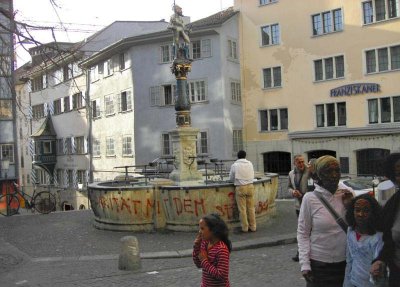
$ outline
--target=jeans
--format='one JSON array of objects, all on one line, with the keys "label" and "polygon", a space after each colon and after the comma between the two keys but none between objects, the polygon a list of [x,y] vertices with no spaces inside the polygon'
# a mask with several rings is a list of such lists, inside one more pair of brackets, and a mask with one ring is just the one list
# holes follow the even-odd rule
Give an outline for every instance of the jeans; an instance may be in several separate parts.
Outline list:
[{"label": "jeans", "polygon": [[342,287],[344,279],[345,273],[346,263],[345,261],[336,263],[327,263],[314,260],[311,260],[311,270],[314,278],[313,282],[307,282],[307,287]]},{"label": "jeans", "polygon": [[248,185],[236,186],[236,200],[238,207],[242,231],[247,232],[249,228],[252,231],[256,231],[255,209],[254,196],[254,185],[249,183]]}]

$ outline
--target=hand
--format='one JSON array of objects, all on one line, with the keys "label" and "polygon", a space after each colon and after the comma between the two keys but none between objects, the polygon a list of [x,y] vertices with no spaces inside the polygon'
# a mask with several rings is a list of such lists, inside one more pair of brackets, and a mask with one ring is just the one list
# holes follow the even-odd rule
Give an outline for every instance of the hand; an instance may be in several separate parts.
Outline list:
[{"label": "hand", "polygon": [[298,190],[294,190],[293,192],[293,196],[297,198],[300,198],[304,195]]},{"label": "hand", "polygon": [[200,246],[202,241],[202,239],[201,232],[199,231],[194,241],[194,246]]},{"label": "hand", "polygon": [[314,279],[313,278],[312,271],[310,270],[305,270],[301,272],[303,273],[302,274],[303,276],[307,282],[313,282]]},{"label": "hand", "polygon": [[354,197],[353,193],[350,190],[346,189],[342,189],[338,190],[342,193],[342,199],[344,206],[348,206],[351,202]]},{"label": "hand", "polygon": [[375,261],[371,266],[370,270],[370,274],[374,277],[379,277],[384,275],[383,273],[382,275],[382,270],[384,270],[384,264],[386,264],[382,261],[378,260],[379,261]]},{"label": "hand", "polygon": [[208,255],[206,251],[202,250],[198,256],[198,257],[200,260],[201,261],[204,259],[208,260],[206,259],[208,259]]}]

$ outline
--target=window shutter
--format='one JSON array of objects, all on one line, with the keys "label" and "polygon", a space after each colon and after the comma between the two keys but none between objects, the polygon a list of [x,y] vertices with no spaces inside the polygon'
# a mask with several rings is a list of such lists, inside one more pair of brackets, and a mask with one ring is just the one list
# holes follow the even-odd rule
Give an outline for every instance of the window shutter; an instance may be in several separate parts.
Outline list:
[{"label": "window shutter", "polygon": [[42,104],[44,105],[44,116],[46,117],[48,114],[48,104],[46,103]]},{"label": "window shutter", "polygon": [[132,91],[127,91],[126,94],[127,110],[132,110]]},{"label": "window shutter", "polygon": [[50,115],[54,115],[54,102],[49,102],[48,105],[49,113]]},{"label": "window shutter", "polygon": [[73,106],[74,108],[73,103],[73,98],[75,97],[71,96],[68,96],[69,102],[69,109],[70,111],[73,110]]},{"label": "window shutter", "polygon": [[28,118],[30,121],[33,117],[33,113],[32,106],[29,106],[28,109]]},{"label": "window shutter", "polygon": [[64,155],[67,154],[67,138],[63,138],[62,141],[63,139],[63,153]]},{"label": "window shutter", "polygon": [[63,181],[64,187],[67,187],[69,183],[69,181],[68,170],[64,170],[64,183]]},{"label": "window shutter", "polygon": [[78,184],[78,181],[77,170],[74,169],[72,173],[73,177],[73,187],[76,188],[77,188]]},{"label": "window shutter", "polygon": [[129,67],[130,67],[131,60],[129,56],[130,56],[129,53],[125,52],[124,55],[125,65],[125,69]]},{"label": "window shutter", "polygon": [[87,154],[88,152],[88,142],[87,137],[84,137],[84,154]]},{"label": "window shutter", "polygon": [[76,153],[75,138],[73,137],[70,138],[71,142],[71,153],[74,154]]},{"label": "window shutter", "polygon": [[62,114],[64,111],[64,98],[61,98],[60,101],[61,105],[61,109],[60,110]]},{"label": "window shutter", "polygon": [[44,89],[47,88],[47,74],[43,74],[42,77],[42,85]]},{"label": "window shutter", "polygon": [[86,92],[82,92],[80,95],[82,98],[82,107],[85,107],[86,105],[87,93]]},{"label": "window shutter", "polygon": [[116,95],[117,105],[118,109],[117,107],[118,112],[121,112],[122,110],[121,106],[122,102],[121,97],[122,94],[120,93]]}]

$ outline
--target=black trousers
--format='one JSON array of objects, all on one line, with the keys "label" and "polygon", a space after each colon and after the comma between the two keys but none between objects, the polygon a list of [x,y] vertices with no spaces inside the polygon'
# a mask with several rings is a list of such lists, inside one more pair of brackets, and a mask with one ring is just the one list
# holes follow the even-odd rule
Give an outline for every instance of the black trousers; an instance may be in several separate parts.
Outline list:
[{"label": "black trousers", "polygon": [[344,279],[345,274],[346,262],[344,261],[336,263],[326,263],[314,260],[311,260],[311,268],[314,279],[313,282],[307,282],[307,287],[342,287]]},{"label": "black trousers", "polygon": [[389,286],[392,287],[397,287],[399,286],[400,278],[400,268],[393,264],[392,263],[389,267],[390,272],[389,279]]}]

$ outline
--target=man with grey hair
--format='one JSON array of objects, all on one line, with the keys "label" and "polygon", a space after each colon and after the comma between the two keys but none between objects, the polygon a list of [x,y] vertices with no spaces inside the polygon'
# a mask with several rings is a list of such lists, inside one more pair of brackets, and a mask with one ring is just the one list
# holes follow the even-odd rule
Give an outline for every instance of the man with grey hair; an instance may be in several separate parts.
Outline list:
[{"label": "man with grey hair", "polygon": [[[289,172],[288,179],[288,190],[289,194],[295,198],[295,208],[297,217],[299,216],[302,199],[304,195],[308,190],[308,186],[309,174],[307,166],[306,166],[304,157],[301,155],[294,155],[294,169]],[[298,251],[296,255],[291,259],[296,262],[299,261]]]}]

